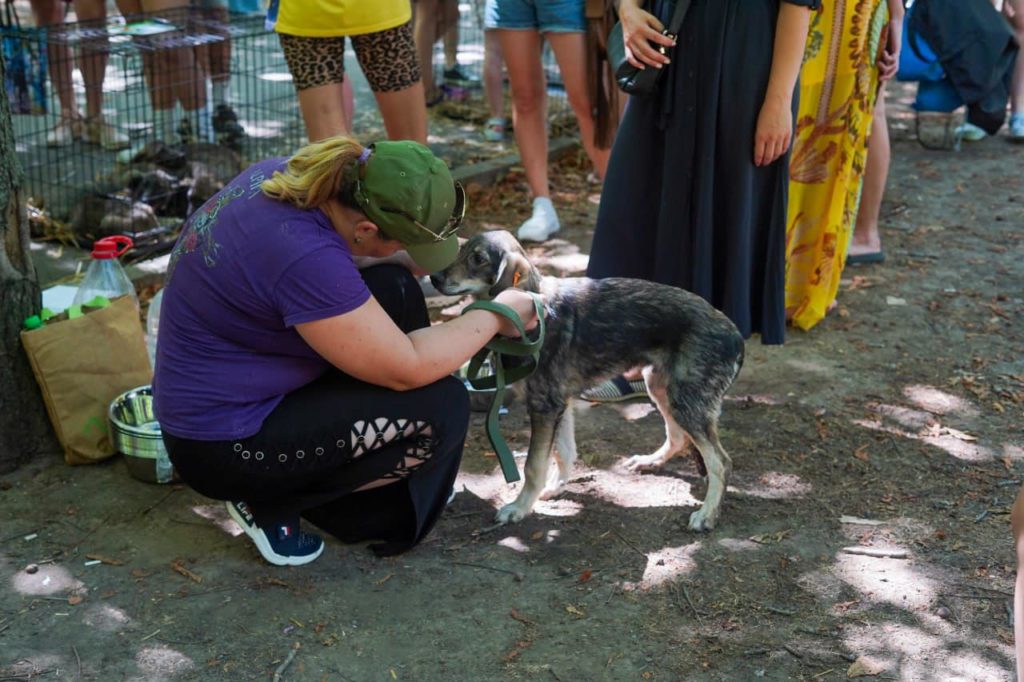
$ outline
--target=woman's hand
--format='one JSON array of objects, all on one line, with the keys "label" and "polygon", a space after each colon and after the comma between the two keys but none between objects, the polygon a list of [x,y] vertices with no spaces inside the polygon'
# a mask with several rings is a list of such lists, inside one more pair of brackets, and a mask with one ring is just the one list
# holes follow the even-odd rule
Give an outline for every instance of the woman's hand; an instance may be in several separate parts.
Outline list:
[{"label": "woman's hand", "polygon": [[[537,315],[534,300],[537,295],[528,293],[518,289],[510,288],[504,290],[495,297],[494,301],[511,307],[520,317],[527,331],[531,330],[536,327],[539,321]],[[500,322],[499,335],[511,337],[519,337],[519,332],[511,321],[503,316],[499,316]]]},{"label": "woman's hand", "polygon": [[885,48],[878,60],[879,78],[880,82],[884,83],[895,77],[899,67],[900,55],[902,47],[903,17],[889,21],[888,28],[888,34]]},{"label": "woman's hand", "polygon": [[767,166],[782,156],[788,151],[792,138],[792,130],[793,126],[791,104],[786,98],[768,93],[762,106],[757,122],[754,145],[754,162],[756,166]]},{"label": "woman's hand", "polygon": [[670,62],[669,58],[664,53],[665,49],[674,45],[675,41],[662,33],[664,26],[656,17],[640,8],[635,0],[622,0],[619,9],[619,18],[622,28],[625,53],[628,62],[636,68],[644,69],[648,65],[659,69]]}]

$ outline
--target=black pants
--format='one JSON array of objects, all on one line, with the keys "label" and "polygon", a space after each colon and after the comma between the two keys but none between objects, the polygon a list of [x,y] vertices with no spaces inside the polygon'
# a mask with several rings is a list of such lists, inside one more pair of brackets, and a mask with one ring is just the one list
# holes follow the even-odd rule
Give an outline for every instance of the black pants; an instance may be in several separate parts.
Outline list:
[{"label": "black pants", "polygon": [[[347,543],[377,538],[386,542],[373,548],[379,555],[394,554],[411,548],[429,532],[446,504],[458,470],[469,419],[468,397],[462,382],[450,376],[423,388],[400,392],[362,382],[334,369],[315,381],[287,395],[253,436],[231,441],[201,441],[164,434],[164,441],[179,476],[198,492],[211,498],[247,502],[261,527],[301,516]],[[365,269],[362,274],[372,294],[404,332],[429,325],[426,305],[418,283],[404,267],[386,265]],[[383,479],[394,479],[393,483],[357,493],[358,488]]]}]

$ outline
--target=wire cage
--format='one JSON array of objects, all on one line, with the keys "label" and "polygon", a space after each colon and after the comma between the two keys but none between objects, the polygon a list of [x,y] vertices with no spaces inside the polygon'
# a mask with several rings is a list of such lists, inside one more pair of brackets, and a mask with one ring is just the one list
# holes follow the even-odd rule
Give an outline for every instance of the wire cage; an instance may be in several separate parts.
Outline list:
[{"label": "wire cage", "polygon": [[[17,155],[25,171],[34,225],[64,224],[81,242],[120,232],[143,238],[174,232],[184,217],[248,164],[262,158],[288,154],[304,142],[305,132],[290,76],[274,34],[265,29],[263,15],[240,15],[194,8],[41,28],[5,27],[3,37],[5,63],[10,67],[12,54],[28,65],[19,84],[5,83],[12,106]],[[88,99],[102,96],[102,116],[89,116]],[[220,99],[230,93],[225,105],[212,101],[220,88]],[[69,98],[81,114],[70,115]],[[12,89],[23,98],[11,99]]]}]

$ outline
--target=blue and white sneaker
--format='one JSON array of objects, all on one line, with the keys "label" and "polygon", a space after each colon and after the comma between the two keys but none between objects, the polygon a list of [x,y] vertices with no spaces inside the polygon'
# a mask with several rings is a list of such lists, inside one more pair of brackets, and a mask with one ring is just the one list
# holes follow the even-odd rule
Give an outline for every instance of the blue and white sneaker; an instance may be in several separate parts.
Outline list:
[{"label": "blue and white sneaker", "polygon": [[324,548],[324,542],[317,534],[300,532],[298,520],[294,523],[284,523],[276,525],[268,532],[256,524],[254,517],[245,502],[229,502],[225,504],[230,515],[252,540],[265,560],[272,564],[280,566],[295,566],[307,564],[319,557]]},{"label": "blue and white sneaker", "polygon": [[1009,139],[1014,142],[1020,143],[1024,143],[1024,113],[1013,113],[1010,119],[1009,126]]}]

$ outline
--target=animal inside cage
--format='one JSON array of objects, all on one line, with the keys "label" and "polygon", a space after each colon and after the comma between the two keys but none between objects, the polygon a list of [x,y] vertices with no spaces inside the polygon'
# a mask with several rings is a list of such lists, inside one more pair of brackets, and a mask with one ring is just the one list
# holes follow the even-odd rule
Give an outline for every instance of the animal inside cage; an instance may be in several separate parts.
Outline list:
[{"label": "animal inside cage", "polygon": [[[85,243],[108,234],[125,233],[144,238],[175,231],[184,218],[245,166],[260,159],[290,154],[305,141],[305,133],[292,82],[275,35],[265,29],[262,15],[230,15],[224,10],[188,9],[33,29],[4,28],[5,61],[9,49],[37,69],[28,69],[29,83],[40,83],[38,97],[31,90],[28,104],[12,111],[17,155],[23,167],[36,225],[68,225],[73,235]],[[102,95],[102,116],[89,116],[89,101]],[[71,115],[68,101],[73,98],[80,115]]]}]

